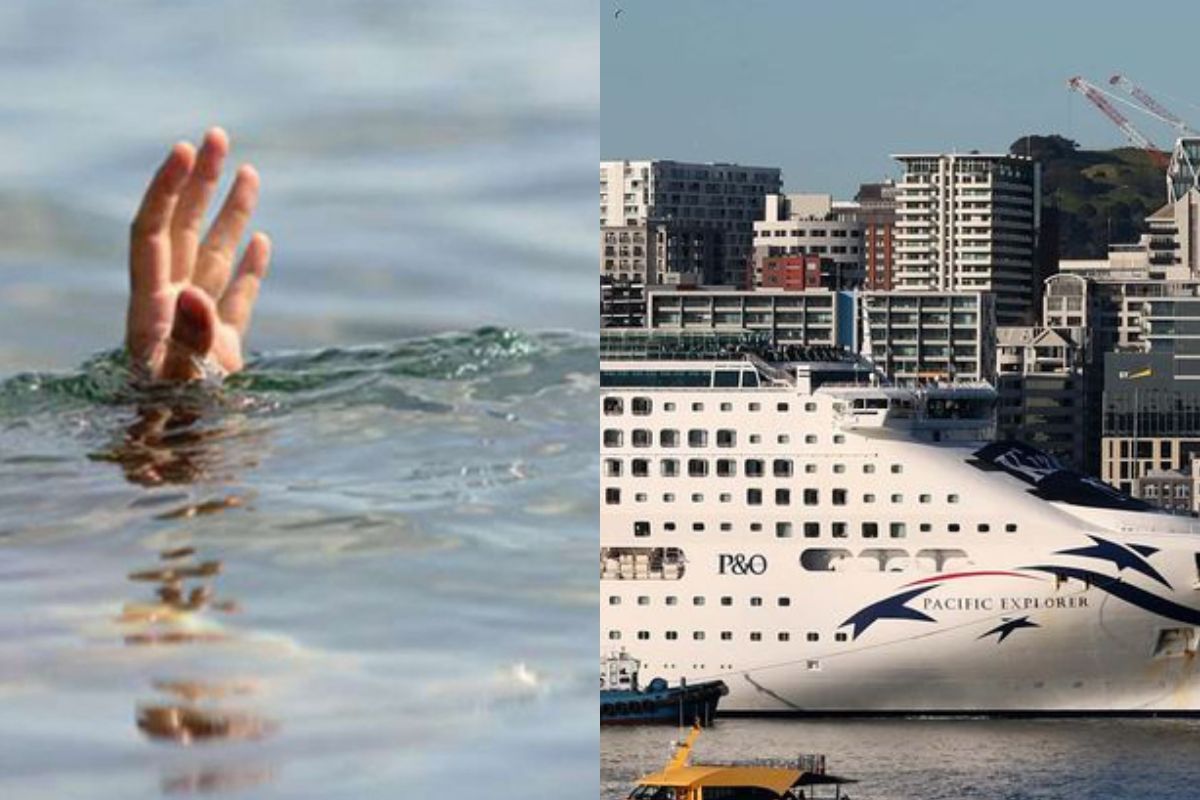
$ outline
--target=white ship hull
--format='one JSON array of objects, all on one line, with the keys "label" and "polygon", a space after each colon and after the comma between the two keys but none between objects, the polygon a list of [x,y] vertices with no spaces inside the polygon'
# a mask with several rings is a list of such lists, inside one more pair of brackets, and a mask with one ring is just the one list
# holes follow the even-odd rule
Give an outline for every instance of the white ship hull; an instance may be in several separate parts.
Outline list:
[{"label": "white ship hull", "polygon": [[[882,415],[878,422],[846,414],[846,392],[776,387],[735,390],[605,390],[610,403],[601,425],[609,433],[602,451],[601,652],[623,648],[641,661],[643,674],[678,681],[724,680],[730,689],[721,712],[812,714],[1200,714],[1200,541],[1194,520],[1143,510],[1092,485],[1052,486],[1061,477],[1002,450],[994,463],[977,455],[984,442],[936,443],[898,432]],[[662,447],[662,429],[682,431],[679,446]],[[634,398],[650,399],[648,414],[630,414]],[[662,476],[661,461],[677,460],[681,475]],[[704,444],[686,445],[691,430],[708,431]],[[633,445],[637,429],[652,431],[649,444]],[[717,459],[736,463],[717,475]],[[735,434],[714,446],[721,429]],[[1075,491],[1094,491],[1096,497],[1074,498]]]}]

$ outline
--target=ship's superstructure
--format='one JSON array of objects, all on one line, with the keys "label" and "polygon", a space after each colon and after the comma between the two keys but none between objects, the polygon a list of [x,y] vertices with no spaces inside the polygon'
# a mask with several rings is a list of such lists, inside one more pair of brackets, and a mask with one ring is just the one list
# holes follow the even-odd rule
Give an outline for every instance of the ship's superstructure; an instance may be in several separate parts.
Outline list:
[{"label": "ship's superstructure", "polygon": [[899,388],[880,385],[869,365],[824,348],[769,353],[728,344],[708,351],[606,347],[601,363],[601,653],[625,650],[648,672],[676,681],[724,680],[730,689],[721,711],[836,714],[919,713],[1200,713],[1200,686],[1195,657],[1200,640],[1200,530],[1195,520],[1164,513],[1059,466],[1054,459],[1017,442],[993,443],[995,391],[985,383]]}]

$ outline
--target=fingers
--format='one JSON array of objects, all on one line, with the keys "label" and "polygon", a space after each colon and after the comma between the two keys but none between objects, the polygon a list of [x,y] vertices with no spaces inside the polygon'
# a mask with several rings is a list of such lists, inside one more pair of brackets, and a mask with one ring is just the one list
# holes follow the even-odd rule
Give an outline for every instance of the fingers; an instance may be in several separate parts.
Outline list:
[{"label": "fingers", "polygon": [[189,287],[180,292],[176,303],[174,319],[160,377],[167,380],[190,380],[198,377],[198,370],[194,358],[207,356],[215,341],[217,325],[217,315],[212,299],[205,294]]},{"label": "fingers", "polygon": [[174,146],[150,183],[131,227],[130,266],[131,283],[135,301],[139,295],[156,292],[166,287],[170,280],[170,242],[168,234],[169,225],[181,191],[191,172],[195,161],[195,151],[191,143],[181,142]]},{"label": "fingers", "polygon": [[205,135],[189,177],[184,185],[171,221],[171,279],[175,282],[182,282],[189,278],[196,260],[204,214],[216,190],[224,162],[229,150],[228,135],[220,128],[211,128]]},{"label": "fingers", "polygon": [[192,283],[215,297],[220,297],[228,282],[237,247],[257,203],[260,177],[251,165],[243,165],[238,171],[233,185],[218,215],[200,247],[192,276]]},{"label": "fingers", "polygon": [[218,312],[222,321],[234,327],[240,336],[244,336],[249,324],[253,307],[257,297],[262,279],[266,276],[271,256],[271,242],[266,234],[259,232],[252,236],[240,263],[235,277],[219,303]]}]

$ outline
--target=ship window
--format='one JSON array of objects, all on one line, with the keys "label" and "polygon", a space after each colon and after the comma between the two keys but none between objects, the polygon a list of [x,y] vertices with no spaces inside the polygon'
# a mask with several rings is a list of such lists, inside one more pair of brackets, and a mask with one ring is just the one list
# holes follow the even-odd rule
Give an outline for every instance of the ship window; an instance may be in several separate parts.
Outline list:
[{"label": "ship window", "polygon": [[720,530],[723,532],[728,532],[732,530],[732,523],[728,522],[720,522]]},{"label": "ship window", "polygon": [[708,432],[702,429],[693,429],[688,431],[688,446],[693,448],[698,447],[703,447],[707,446],[708,438]]},{"label": "ship window", "polygon": [[746,503],[749,505],[762,505],[762,490],[757,488],[749,488],[746,493]]},{"label": "ship window", "polygon": [[789,405],[785,402],[777,403],[777,411],[781,412],[785,412],[789,410]]},{"label": "ship window", "polygon": [[749,444],[759,444],[761,441],[761,434],[749,434]]},{"label": "ship window", "polygon": [[736,446],[736,431],[729,429],[721,429],[717,431],[716,442],[718,447],[732,447]]},{"label": "ship window", "polygon": [[777,488],[775,491],[775,504],[783,506],[790,505],[790,490],[785,488]]},{"label": "ship window", "polygon": [[749,528],[751,532],[762,532],[762,522],[751,522]]},{"label": "ship window", "polygon": [[700,493],[692,493],[691,496],[691,501],[694,503],[700,503],[704,501],[704,496]]},{"label": "ship window", "polygon": [[959,523],[949,523],[946,529],[950,532],[959,532],[961,528]]},{"label": "ship window", "polygon": [[843,522],[833,522],[831,525],[831,535],[835,538],[846,538],[848,535],[847,523]]},{"label": "ship window", "polygon": [[729,493],[721,493],[719,496],[719,502],[724,503],[728,503],[732,501],[732,495]]},{"label": "ship window", "polygon": [[863,522],[861,526],[861,530],[863,538],[878,538],[878,523],[874,522]]},{"label": "ship window", "polygon": [[804,522],[804,534],[805,538],[815,538],[819,537],[820,530],[820,526],[819,522]]},{"label": "ship window", "polygon": [[605,467],[604,471],[605,477],[620,477],[622,473],[622,463],[620,459],[605,459],[604,462]]},{"label": "ship window", "polygon": [[677,596],[666,596],[664,599],[665,605],[669,606],[673,606],[677,605]]},{"label": "ship window", "polygon": [[834,464],[832,470],[834,474],[843,474],[845,471],[845,464]]},{"label": "ship window", "polygon": [[649,474],[649,460],[638,458],[631,461],[631,472],[634,477],[647,477]]},{"label": "ship window", "polygon": [[953,504],[958,503],[960,497],[956,494],[951,494],[947,496],[947,502]]},{"label": "ship window", "polygon": [[836,488],[832,490],[831,501],[833,505],[840,505],[838,506],[846,505],[848,493],[846,489],[842,488]]},{"label": "ship window", "polygon": [[793,536],[793,527],[791,522],[777,522],[775,528],[776,538],[788,538]]},{"label": "ship window", "polygon": [[805,412],[815,412],[817,409],[816,403],[809,402],[805,404]]},{"label": "ship window", "polygon": [[663,477],[677,477],[679,474],[679,461],[670,457],[669,459],[662,459],[660,463],[660,472]]},{"label": "ship window", "polygon": [[666,503],[671,503],[675,501],[675,493],[664,493],[662,496],[662,501]]},{"label": "ship window", "polygon": [[619,640],[621,637],[621,632],[618,630],[610,630],[608,633],[608,638],[611,640]]},{"label": "ship window", "polygon": [[758,373],[751,371],[744,371],[742,374],[742,386],[752,388],[760,386],[759,385]]},{"label": "ship window", "polygon": [[790,441],[790,435],[786,434],[779,434],[777,437],[777,444],[788,444]]},{"label": "ship window", "polygon": [[623,402],[621,397],[605,397],[603,405],[605,415],[621,415],[623,412]]},{"label": "ship window", "polygon": [[821,662],[818,660],[806,660],[806,669],[810,671],[821,671]]},{"label": "ship window", "polygon": [[671,641],[677,640],[678,636],[676,631],[667,631],[665,634],[665,639]]},{"label": "ship window", "polygon": [[1017,525],[1014,523],[1007,523],[1005,526],[1005,532],[1017,532]]},{"label": "ship window", "polygon": [[925,493],[919,495],[919,502],[925,504],[930,503],[932,499],[932,495]]},{"label": "ship window", "polygon": [[875,466],[872,464],[864,464],[862,470],[864,474],[871,474],[875,472]]},{"label": "ship window", "polygon": [[703,532],[705,529],[705,522],[694,522],[692,525],[692,530],[695,532]]},{"label": "ship window", "polygon": [[793,473],[793,462],[789,459],[775,459],[773,462],[773,475],[776,477],[791,477]]},{"label": "ship window", "polygon": [[817,471],[817,465],[810,463],[804,465],[804,472],[807,474],[815,474]]},{"label": "ship window", "polygon": [[890,538],[906,538],[906,523],[902,522],[892,522],[890,525]]},{"label": "ship window", "polygon": [[808,571],[837,571],[846,559],[851,558],[851,551],[841,548],[808,548],[801,553],[800,560],[801,567]]},{"label": "ship window", "polygon": [[719,388],[727,388],[731,387],[736,388],[739,384],[740,372],[721,370],[715,372],[713,386]]},{"label": "ship window", "polygon": [[637,638],[640,640],[650,640],[650,635],[649,631],[642,630],[637,632]]},{"label": "ship window", "polygon": [[749,602],[750,606],[755,607],[760,607],[764,604],[761,597],[751,597]]},{"label": "ship window", "polygon": [[732,403],[726,402],[720,403],[720,411],[725,412],[731,412],[733,407]]},{"label": "ship window", "polygon": [[647,502],[648,498],[648,494],[641,492],[634,494],[634,501],[640,503]]},{"label": "ship window", "polygon": [[920,523],[919,528],[921,532],[930,532],[932,529],[932,525],[929,523]]},{"label": "ship window", "polygon": [[733,600],[732,596],[722,596],[720,602],[721,606],[733,606]]},{"label": "ship window", "polygon": [[761,410],[761,404],[757,402],[751,402],[748,406],[749,411],[753,412],[757,412]]},{"label": "ship window", "polygon": [[676,410],[676,404],[673,402],[665,402],[663,407],[664,411],[668,412],[672,412]]},{"label": "ship window", "polygon": [[605,447],[620,447],[623,442],[623,434],[621,430],[615,429],[605,429],[603,435],[603,442]]},{"label": "ship window", "polygon": [[702,402],[693,402],[691,405],[691,410],[694,412],[701,412],[704,410],[704,406]]},{"label": "ship window", "polygon": [[611,487],[605,489],[605,500],[606,504],[614,505],[620,503],[620,489]]},{"label": "ship window", "polygon": [[708,473],[708,462],[704,459],[689,459],[688,464],[688,473],[690,477],[705,477]]},{"label": "ship window", "polygon": [[635,447],[650,447],[653,443],[653,436],[651,431],[647,429],[634,429],[632,432],[632,445]]},{"label": "ship window", "polygon": [[633,415],[645,416],[651,414],[652,410],[652,400],[647,397],[634,397],[631,402],[631,410]]},{"label": "ship window", "polygon": [[791,605],[790,601],[790,597],[782,596],[777,598],[777,604],[781,607],[788,607]]},{"label": "ship window", "polygon": [[649,537],[651,530],[649,521],[634,521],[634,537]]},{"label": "ship window", "polygon": [[734,477],[737,473],[737,462],[732,459],[718,459],[716,463],[716,472],[719,477]]},{"label": "ship window", "polygon": [[890,471],[894,474],[898,474],[903,472],[903,466],[900,464],[891,464]]},{"label": "ship window", "polygon": [[722,631],[720,637],[722,641],[732,641],[733,636],[731,631]]},{"label": "ship window", "polygon": [[613,606],[621,604],[621,596],[609,596],[608,599],[609,605],[613,605]]},{"label": "ship window", "polygon": [[810,434],[805,436],[805,443],[810,444],[817,444],[817,435]]},{"label": "ship window", "polygon": [[867,493],[863,495],[863,502],[866,504],[874,503],[877,497],[872,493]]},{"label": "ship window", "polygon": [[680,434],[678,430],[672,429],[664,429],[660,431],[660,446],[665,447],[678,447],[680,442]]},{"label": "ship window", "polygon": [[804,504],[810,506],[817,505],[819,502],[819,491],[814,488],[807,488],[803,490],[803,500]]},{"label": "ship window", "polygon": [[890,499],[892,503],[902,503],[904,498],[903,499],[903,494],[896,493],[891,495]]},{"label": "ship window", "polygon": [[839,632],[835,634],[835,640],[839,642],[843,642],[847,641],[847,634],[843,632]]},{"label": "ship window", "polygon": [[704,631],[693,631],[692,636],[693,640],[700,641],[705,639],[705,635]]},{"label": "ship window", "polygon": [[785,642],[790,640],[790,634],[787,632],[779,632],[777,636],[778,641]]},{"label": "ship window", "polygon": [[693,596],[693,606],[703,606],[705,603],[705,596]]},{"label": "ship window", "polygon": [[664,530],[669,531],[676,531],[676,523],[673,521],[668,521],[663,524]]},{"label": "ship window", "polygon": [[747,459],[745,462],[745,477],[763,477],[765,468],[763,460],[759,459]]},{"label": "ship window", "polygon": [[806,640],[810,642],[818,642],[820,637],[818,632],[808,632],[806,635]]},{"label": "ship window", "polygon": [[756,642],[761,641],[762,637],[761,632],[751,632],[749,636],[750,641]]},{"label": "ship window", "polygon": [[985,523],[981,523],[977,525],[977,531],[983,533],[990,532],[990,525]]},{"label": "ship window", "polygon": [[833,435],[833,444],[842,444],[846,441],[844,435],[838,434]]}]

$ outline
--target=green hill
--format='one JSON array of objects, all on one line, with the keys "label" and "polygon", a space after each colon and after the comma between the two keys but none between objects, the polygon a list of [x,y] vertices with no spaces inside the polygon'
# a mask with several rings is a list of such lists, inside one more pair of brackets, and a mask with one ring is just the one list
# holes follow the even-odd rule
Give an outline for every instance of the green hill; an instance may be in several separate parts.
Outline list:
[{"label": "green hill", "polygon": [[1043,194],[1050,230],[1057,227],[1060,258],[1103,258],[1109,244],[1133,243],[1145,229],[1144,218],[1167,202],[1163,168],[1156,166],[1146,151],[1130,147],[1101,151],[1080,150],[1076,142],[1057,135],[1023,137],[1012,144],[1009,152],[1019,155],[1030,155],[1043,164]]}]

